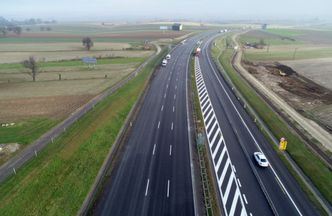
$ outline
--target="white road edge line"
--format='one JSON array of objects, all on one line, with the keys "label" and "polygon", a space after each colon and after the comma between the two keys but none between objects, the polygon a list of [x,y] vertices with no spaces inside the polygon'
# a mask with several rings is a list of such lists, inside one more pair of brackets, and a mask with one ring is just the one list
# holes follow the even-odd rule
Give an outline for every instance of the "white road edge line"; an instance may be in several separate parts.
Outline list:
[{"label": "white road edge line", "polygon": [[148,193],[149,183],[149,178],[147,181],[145,193],[145,195],[146,197]]},{"label": "white road edge line", "polygon": [[234,165],[232,165],[232,166],[234,173],[236,173],[236,169]]},{"label": "white road edge line", "polygon": [[167,187],[167,197],[169,197],[169,193],[170,185],[170,180],[168,180]]},{"label": "white road edge line", "polygon": [[[230,97],[228,93],[218,77],[216,72],[213,66],[212,65],[210,58],[207,58],[210,65],[210,66],[214,72],[216,77],[217,77],[219,83],[223,89],[225,93],[235,110],[239,117],[240,117],[241,121],[246,128],[254,142],[259,150],[264,153],[261,148],[258,144],[257,141],[253,135],[251,131],[248,127],[238,110],[233,102]],[[299,215],[303,216],[301,212],[292,198],[288,192],[278,176],[275,171],[271,164],[270,163],[270,167],[273,173],[286,193],[286,194],[299,214]]]},{"label": "white road edge line", "polygon": [[155,154],[156,144],[154,144],[154,146],[152,154],[154,155]]},{"label": "white road edge line", "polygon": [[248,205],[248,204],[245,194],[243,194],[243,197],[246,204]]},{"label": "white road edge line", "polygon": [[242,186],[239,178],[237,178],[238,183],[241,188]]}]

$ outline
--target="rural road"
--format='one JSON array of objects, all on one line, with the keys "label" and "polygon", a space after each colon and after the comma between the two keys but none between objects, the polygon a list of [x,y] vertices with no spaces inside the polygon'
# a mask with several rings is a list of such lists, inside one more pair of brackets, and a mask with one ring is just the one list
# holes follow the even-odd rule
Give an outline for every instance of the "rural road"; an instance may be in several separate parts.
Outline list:
[{"label": "rural road", "polygon": [[232,39],[239,48],[235,55],[234,62],[234,66],[252,85],[272,102],[275,106],[284,111],[299,125],[313,137],[317,140],[327,149],[332,152],[332,135],[315,122],[311,120],[306,118],[296,111],[291,106],[275,93],[258,80],[245,69],[241,64],[241,60],[243,51],[242,50],[236,39],[241,33],[233,35]]},{"label": "rural road", "polygon": [[118,166],[111,177],[107,179],[98,201],[94,204],[93,215],[110,215],[115,216],[136,215],[195,215],[195,204],[194,197],[195,192],[192,181],[192,170],[190,151],[190,139],[187,93],[188,65],[192,49],[196,43],[198,37],[194,37],[187,40],[185,44],[178,45],[171,53],[171,58],[166,66],[157,71],[152,81],[137,118],[133,125],[127,143],[123,146],[124,150]]},{"label": "rural road", "polygon": [[[215,37],[211,37],[202,43],[202,52],[199,58],[196,58],[196,79],[204,121],[210,149],[210,155],[213,163],[214,171],[224,212],[227,215],[319,215],[300,187],[284,165],[263,135],[237,99],[233,92],[219,72],[215,64],[213,63],[210,51],[212,42]],[[270,163],[269,167],[264,169],[257,166],[253,158],[253,153],[257,151],[262,151],[267,157]]]},{"label": "rural road", "polygon": [[105,98],[112,94],[117,90],[128,82],[135,77],[150,60],[155,56],[160,53],[160,48],[156,43],[157,52],[151,56],[142,64],[134,71],[130,73],[130,75],[105,91],[99,95],[95,97],[86,104],[75,111],[69,117],[59,124],[43,135],[33,143],[31,144],[0,167],[0,183],[4,181],[8,176],[12,175],[16,172],[19,172],[19,168],[31,159],[37,156],[39,151],[40,151],[46,146],[58,137],[68,128],[80,118],[87,112],[93,109],[96,104],[97,104]]}]

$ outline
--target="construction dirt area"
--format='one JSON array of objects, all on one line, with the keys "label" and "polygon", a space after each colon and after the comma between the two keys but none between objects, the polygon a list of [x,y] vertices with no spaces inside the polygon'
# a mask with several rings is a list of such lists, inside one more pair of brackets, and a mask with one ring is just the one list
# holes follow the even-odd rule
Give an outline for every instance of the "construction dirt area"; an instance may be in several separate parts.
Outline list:
[{"label": "construction dirt area", "polygon": [[[295,109],[300,113],[309,118],[315,121],[332,133],[332,90],[326,87],[332,86],[332,80],[328,78],[332,75],[327,75],[324,69],[324,66],[312,68],[304,66],[305,70],[304,70],[299,66],[292,68],[293,60],[284,64],[278,62],[266,61],[262,62],[256,61],[247,61],[243,60],[242,64],[247,70],[251,74],[280,96]],[[311,77],[307,74],[312,74],[315,73],[314,75],[315,79],[310,79]],[[321,83],[326,83],[326,85],[321,85]]]}]

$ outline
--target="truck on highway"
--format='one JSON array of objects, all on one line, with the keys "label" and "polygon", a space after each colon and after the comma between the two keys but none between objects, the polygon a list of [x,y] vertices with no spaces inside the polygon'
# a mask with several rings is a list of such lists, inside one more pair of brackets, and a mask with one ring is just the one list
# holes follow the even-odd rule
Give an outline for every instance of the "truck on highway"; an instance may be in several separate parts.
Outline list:
[{"label": "truck on highway", "polygon": [[199,47],[197,47],[194,53],[194,56],[200,57],[199,56],[201,52],[201,48]]}]

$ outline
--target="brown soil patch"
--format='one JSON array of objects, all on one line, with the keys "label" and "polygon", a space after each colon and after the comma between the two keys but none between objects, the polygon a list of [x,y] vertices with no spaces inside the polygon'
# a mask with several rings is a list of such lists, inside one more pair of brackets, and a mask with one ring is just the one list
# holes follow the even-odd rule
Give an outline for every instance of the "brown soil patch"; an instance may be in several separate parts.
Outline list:
[{"label": "brown soil patch", "polygon": [[0,101],[0,110],[1,108],[0,117],[0,121],[3,122],[10,121],[14,121],[28,118],[33,117],[47,117],[56,118],[56,119],[65,117],[89,101],[94,95],[78,95],[76,96],[61,96],[43,97],[39,97],[19,99],[8,99]]},{"label": "brown soil patch", "polygon": [[299,112],[316,121],[330,130],[332,129],[332,118],[329,118],[332,106],[332,92],[331,90],[320,85],[307,78],[300,75],[290,67],[276,62],[254,62],[242,61],[242,65],[259,80],[275,92],[279,94],[282,98]]}]

